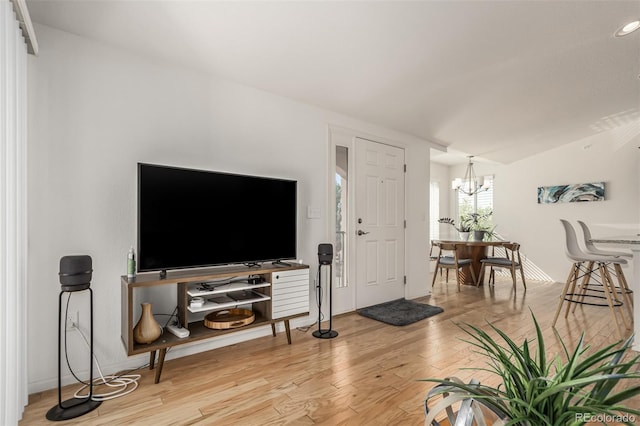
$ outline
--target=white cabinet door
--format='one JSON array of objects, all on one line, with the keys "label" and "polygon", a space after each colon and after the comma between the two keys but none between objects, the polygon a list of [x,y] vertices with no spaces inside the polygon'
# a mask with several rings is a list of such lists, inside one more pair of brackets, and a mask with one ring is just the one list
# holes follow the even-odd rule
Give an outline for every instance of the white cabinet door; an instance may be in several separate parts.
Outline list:
[{"label": "white cabinet door", "polygon": [[301,313],[305,313],[309,311],[309,269],[299,269],[272,273],[272,319],[281,318]]}]

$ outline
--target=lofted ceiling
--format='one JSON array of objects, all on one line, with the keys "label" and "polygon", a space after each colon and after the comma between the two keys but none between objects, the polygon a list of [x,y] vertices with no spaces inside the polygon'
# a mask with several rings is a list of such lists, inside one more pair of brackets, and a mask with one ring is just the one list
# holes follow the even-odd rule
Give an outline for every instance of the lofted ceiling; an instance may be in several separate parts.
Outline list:
[{"label": "lofted ceiling", "polygon": [[199,70],[257,88],[401,131],[448,147],[454,153],[475,155],[486,160],[506,163],[601,133],[623,129],[630,140],[640,135],[640,30],[625,37],[614,37],[615,30],[640,17],[640,0],[504,1],[237,1],[27,0],[31,18],[35,22]]}]

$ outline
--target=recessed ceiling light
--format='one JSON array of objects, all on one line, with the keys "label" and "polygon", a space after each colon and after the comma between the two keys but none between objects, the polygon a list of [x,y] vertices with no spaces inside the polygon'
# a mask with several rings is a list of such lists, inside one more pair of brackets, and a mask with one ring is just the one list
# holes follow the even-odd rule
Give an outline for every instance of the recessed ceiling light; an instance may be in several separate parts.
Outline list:
[{"label": "recessed ceiling light", "polygon": [[639,28],[640,28],[640,20],[635,20],[625,25],[617,31],[616,31],[615,35],[616,37],[620,37],[625,36],[635,31]]}]

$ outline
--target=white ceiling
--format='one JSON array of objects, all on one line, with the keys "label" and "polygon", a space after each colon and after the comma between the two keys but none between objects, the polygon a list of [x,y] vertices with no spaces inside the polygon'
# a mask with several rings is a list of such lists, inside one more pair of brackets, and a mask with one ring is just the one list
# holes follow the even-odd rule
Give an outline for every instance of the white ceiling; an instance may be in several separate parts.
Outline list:
[{"label": "white ceiling", "polygon": [[366,1],[362,2],[340,1],[175,1],[27,0],[32,21],[194,68],[261,89],[378,124],[448,146],[454,151],[506,163],[603,132],[631,126],[630,139],[640,135],[640,30],[624,38],[613,37],[614,32],[629,21],[640,18],[640,1]]}]

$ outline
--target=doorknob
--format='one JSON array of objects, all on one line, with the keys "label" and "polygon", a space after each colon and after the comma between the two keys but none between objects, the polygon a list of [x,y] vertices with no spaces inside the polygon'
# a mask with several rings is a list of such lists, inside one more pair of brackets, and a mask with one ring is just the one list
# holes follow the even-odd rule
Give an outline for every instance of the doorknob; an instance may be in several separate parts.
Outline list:
[{"label": "doorknob", "polygon": [[357,233],[358,236],[360,236],[368,234],[370,232],[365,232],[361,230],[358,230]]}]

